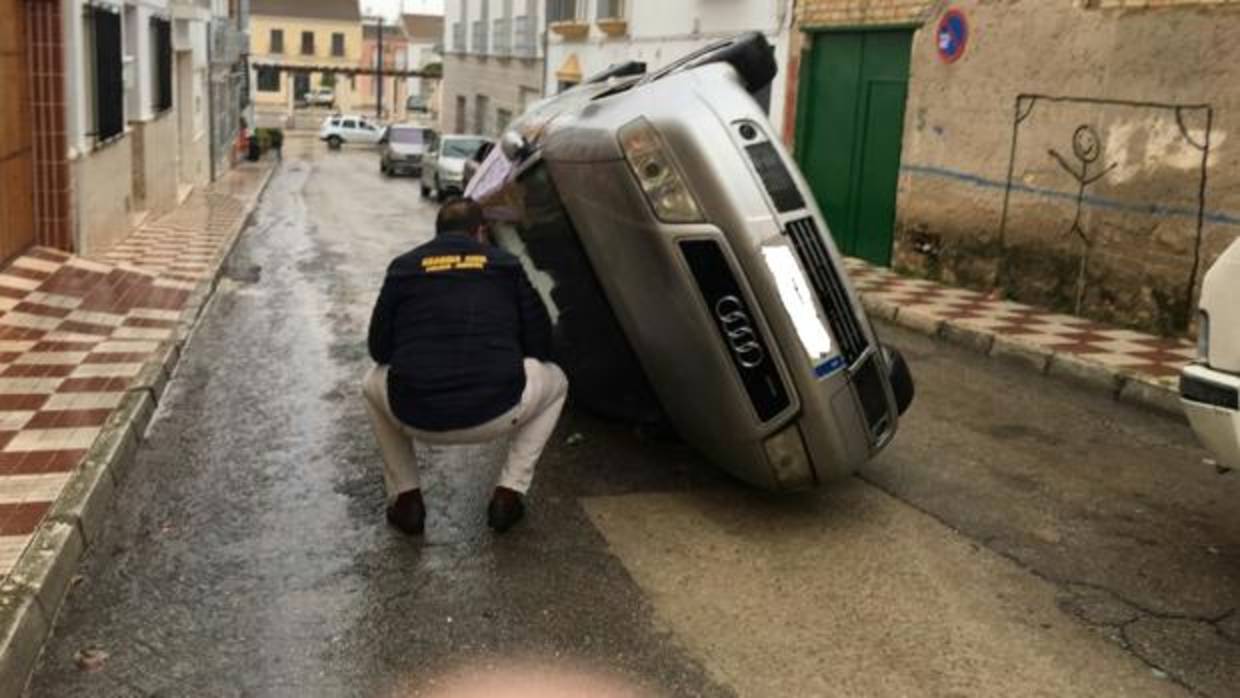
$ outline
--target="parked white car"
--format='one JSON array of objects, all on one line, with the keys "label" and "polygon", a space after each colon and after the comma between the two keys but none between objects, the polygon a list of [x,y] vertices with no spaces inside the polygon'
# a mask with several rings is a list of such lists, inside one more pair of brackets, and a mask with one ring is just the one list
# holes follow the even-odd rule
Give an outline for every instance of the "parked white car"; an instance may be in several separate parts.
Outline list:
[{"label": "parked white car", "polygon": [[304,101],[307,106],[321,106],[332,107],[335,103],[335,98],[334,89],[329,87],[320,87],[307,92],[304,96]]},{"label": "parked white car", "polygon": [[347,143],[366,145],[377,145],[385,132],[384,126],[359,115],[333,115],[323,121],[319,134],[319,139],[327,143],[330,148],[336,149]]},{"label": "parked white car", "polygon": [[1199,439],[1214,455],[1222,466],[1240,470],[1240,301],[1240,239],[1227,249],[1205,276],[1199,304],[1199,360],[1183,370],[1180,381],[1181,401],[1190,422]]}]

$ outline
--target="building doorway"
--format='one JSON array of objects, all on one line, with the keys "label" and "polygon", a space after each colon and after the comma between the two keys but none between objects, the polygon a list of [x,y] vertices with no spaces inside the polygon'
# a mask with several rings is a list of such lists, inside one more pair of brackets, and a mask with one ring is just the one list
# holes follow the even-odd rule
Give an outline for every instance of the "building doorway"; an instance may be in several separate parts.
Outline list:
[{"label": "building doorway", "polygon": [[886,267],[891,262],[912,30],[903,30],[831,31],[814,34],[807,66],[803,70],[797,131],[797,158],[842,252]]},{"label": "building doorway", "polygon": [[307,72],[300,71],[293,74],[293,94],[295,103],[300,103],[304,102],[307,94],[310,90],[310,74]]},{"label": "building doorway", "polygon": [[31,108],[29,77],[26,2],[22,0],[0,0],[0,75],[16,78],[5,81],[3,101],[16,107],[0,109],[0,260],[7,260],[33,244],[35,235],[34,217],[34,141],[32,137]]}]

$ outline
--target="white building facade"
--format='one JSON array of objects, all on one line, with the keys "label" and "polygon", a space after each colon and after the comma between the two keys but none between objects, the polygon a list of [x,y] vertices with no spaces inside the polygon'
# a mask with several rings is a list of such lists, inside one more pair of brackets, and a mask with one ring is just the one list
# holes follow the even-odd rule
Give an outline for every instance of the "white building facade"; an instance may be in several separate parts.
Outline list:
[{"label": "white building facade", "polygon": [[[553,94],[613,65],[630,61],[643,61],[651,72],[675,59],[715,41],[749,31],[763,32],[775,48],[777,66],[787,66],[793,18],[792,0],[670,0],[547,0],[547,67],[544,86],[547,94]],[[769,93],[758,96],[768,107],[768,114],[777,134],[782,135],[787,87],[783,74],[774,80]]]},{"label": "white building facade", "polygon": [[544,65],[543,36],[545,0],[447,0],[445,4],[443,76],[440,99],[440,126],[446,133],[471,133],[496,136],[515,118],[542,96]]},{"label": "white building facade", "polygon": [[[406,46],[406,65],[413,70],[426,70],[429,66],[439,65],[442,70],[444,31],[444,15],[412,14],[404,14],[402,20],[408,42]],[[440,106],[437,99],[439,92],[439,80],[430,78],[412,77],[406,80],[406,95],[421,108],[426,109],[433,118],[437,118],[440,111]]]},{"label": "white building facade", "polygon": [[[63,0],[61,17],[65,57],[65,135],[71,180],[72,249],[86,256],[104,251],[125,237],[143,218],[173,209],[192,187],[206,183],[211,179],[210,75],[212,23],[239,13],[239,0],[126,0],[108,1]],[[241,41],[234,36],[232,45],[240,47]]]}]

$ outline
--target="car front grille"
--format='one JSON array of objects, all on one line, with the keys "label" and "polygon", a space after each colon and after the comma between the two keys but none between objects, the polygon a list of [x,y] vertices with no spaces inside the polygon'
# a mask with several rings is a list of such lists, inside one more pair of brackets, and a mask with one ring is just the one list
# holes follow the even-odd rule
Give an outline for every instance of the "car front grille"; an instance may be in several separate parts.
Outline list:
[{"label": "car front grille", "polygon": [[790,222],[786,228],[786,234],[791,239],[804,268],[808,273],[816,294],[824,311],[827,315],[833,333],[849,366],[861,358],[869,348],[869,342],[857,317],[839,272],[833,263],[812,216]]},{"label": "car front grille", "polygon": [[788,392],[773,360],[772,350],[759,325],[719,244],[711,240],[686,240],[679,244],[721,340],[760,420],[767,423],[791,405]]}]

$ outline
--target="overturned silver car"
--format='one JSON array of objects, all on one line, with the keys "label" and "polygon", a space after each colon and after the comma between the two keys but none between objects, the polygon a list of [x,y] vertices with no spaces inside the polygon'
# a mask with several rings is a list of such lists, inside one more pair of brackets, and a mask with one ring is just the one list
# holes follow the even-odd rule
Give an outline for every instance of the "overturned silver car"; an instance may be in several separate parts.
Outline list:
[{"label": "overturned silver car", "polygon": [[554,321],[557,360],[571,378],[573,402],[595,412],[640,422],[667,419],[683,438],[733,475],[765,489],[801,489],[852,473],[891,441],[914,390],[901,355],[880,344],[849,282],[818,206],[752,95],[770,83],[776,71],[770,46],[759,33],[719,43],[648,75],[639,64],[624,65],[535,106],[514,124],[479,170],[467,193],[483,203],[498,242],[521,257],[533,282],[543,294]]}]

